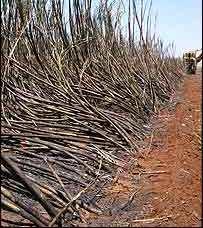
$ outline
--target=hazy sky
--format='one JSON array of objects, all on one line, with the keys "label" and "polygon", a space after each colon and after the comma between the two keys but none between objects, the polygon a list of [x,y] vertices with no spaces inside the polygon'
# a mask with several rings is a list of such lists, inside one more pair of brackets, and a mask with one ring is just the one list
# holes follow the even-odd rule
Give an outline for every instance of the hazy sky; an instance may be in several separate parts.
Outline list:
[{"label": "hazy sky", "polygon": [[202,48],[202,0],[153,0],[153,10],[157,10],[158,12],[157,30],[164,41],[168,42],[169,41],[174,41],[176,46],[176,51],[177,55],[182,55],[183,52],[189,50],[198,49]]}]

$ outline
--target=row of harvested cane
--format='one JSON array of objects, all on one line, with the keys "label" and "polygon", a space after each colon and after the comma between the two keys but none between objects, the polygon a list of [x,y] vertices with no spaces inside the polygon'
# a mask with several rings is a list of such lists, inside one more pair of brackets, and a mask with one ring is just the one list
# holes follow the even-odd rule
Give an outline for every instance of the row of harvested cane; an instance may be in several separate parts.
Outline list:
[{"label": "row of harvested cane", "polygon": [[[157,112],[161,106],[167,103],[176,86],[180,80],[181,72],[181,63],[170,54],[170,49],[164,48],[161,41],[150,35],[150,4],[147,19],[147,30],[145,39],[143,27],[147,5],[141,4],[141,19],[135,1],[129,1],[129,16],[133,10],[133,16],[136,20],[129,19],[129,36],[127,40],[122,32],[119,15],[113,16],[112,5],[103,0],[93,15],[91,0],[78,0],[66,2],[68,21],[68,25],[64,21],[64,7],[61,0],[39,1],[5,0],[2,5],[2,34],[1,53],[2,65],[1,118],[2,122],[1,133],[1,170],[2,174],[1,205],[3,210],[2,223],[19,226],[71,226],[76,225],[78,220],[83,221],[82,209],[95,213],[101,213],[103,209],[98,203],[99,193],[105,184],[112,180],[116,167],[123,167],[139,148],[138,144],[149,132],[148,124],[152,114]],[[137,21],[141,40],[136,44],[134,31]]]}]

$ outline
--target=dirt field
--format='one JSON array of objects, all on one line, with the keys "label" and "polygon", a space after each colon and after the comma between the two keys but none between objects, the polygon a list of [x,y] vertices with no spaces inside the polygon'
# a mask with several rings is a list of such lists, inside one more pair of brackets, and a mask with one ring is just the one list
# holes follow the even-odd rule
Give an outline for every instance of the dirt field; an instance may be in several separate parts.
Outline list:
[{"label": "dirt field", "polygon": [[142,150],[142,155],[136,158],[125,171],[119,172],[113,183],[105,189],[104,193],[106,196],[98,203],[103,204],[106,209],[102,215],[98,216],[91,214],[84,214],[84,219],[86,222],[86,226],[114,226],[153,227],[173,227],[200,227],[202,218],[201,213],[201,158],[201,111],[201,81],[202,79],[200,71],[195,75],[187,75],[180,89],[174,97],[173,102],[174,105],[160,112],[158,116],[153,119],[152,123],[154,127],[154,131],[150,138],[145,140],[148,144],[147,148]]}]

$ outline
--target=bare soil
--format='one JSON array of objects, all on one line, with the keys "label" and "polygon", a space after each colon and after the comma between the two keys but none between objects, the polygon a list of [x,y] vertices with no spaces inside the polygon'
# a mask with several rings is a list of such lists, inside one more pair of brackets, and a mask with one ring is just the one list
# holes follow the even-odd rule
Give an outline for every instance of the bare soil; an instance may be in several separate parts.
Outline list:
[{"label": "bare soil", "polygon": [[133,160],[129,166],[124,170],[119,170],[117,175],[113,183],[106,187],[103,193],[106,196],[100,200],[99,204],[105,208],[103,215],[97,215],[84,212],[84,223],[80,226],[101,226],[106,227],[113,226],[122,227],[126,226],[137,227],[201,227],[202,215],[201,204],[202,206],[201,169],[201,162],[202,158],[201,147],[201,112],[202,76],[200,71],[195,75],[186,75],[183,84],[173,99],[174,105],[160,112],[158,116],[153,119],[154,130],[151,136],[146,140],[148,147],[142,150],[140,155]]}]

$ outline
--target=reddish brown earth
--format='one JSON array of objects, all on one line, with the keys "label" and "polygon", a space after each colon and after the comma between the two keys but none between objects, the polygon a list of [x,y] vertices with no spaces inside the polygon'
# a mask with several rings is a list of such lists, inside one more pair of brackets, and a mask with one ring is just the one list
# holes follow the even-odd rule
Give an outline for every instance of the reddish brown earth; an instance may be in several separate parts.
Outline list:
[{"label": "reddish brown earth", "polygon": [[153,120],[154,130],[152,135],[148,140],[148,148],[142,149],[142,155],[137,157],[131,164],[132,164],[127,170],[119,172],[113,183],[106,188],[103,194],[106,195],[100,202],[106,208],[102,215],[84,214],[85,222],[81,226],[116,226],[121,227],[125,226],[140,227],[201,227],[202,215],[201,207],[202,203],[201,174],[201,161],[202,157],[201,152],[201,107],[202,77],[200,72],[195,75],[186,75],[183,83],[176,95],[174,101],[174,106],[160,112],[158,116]]}]

